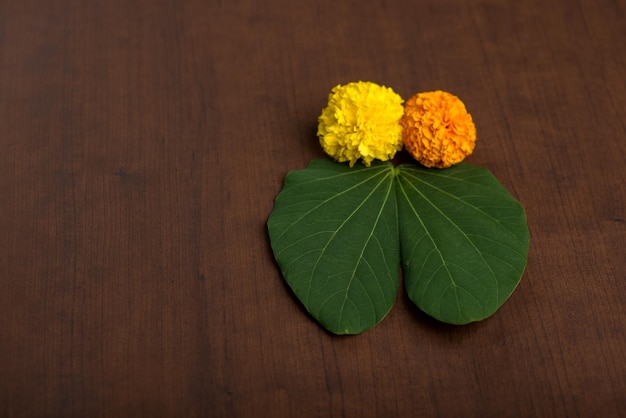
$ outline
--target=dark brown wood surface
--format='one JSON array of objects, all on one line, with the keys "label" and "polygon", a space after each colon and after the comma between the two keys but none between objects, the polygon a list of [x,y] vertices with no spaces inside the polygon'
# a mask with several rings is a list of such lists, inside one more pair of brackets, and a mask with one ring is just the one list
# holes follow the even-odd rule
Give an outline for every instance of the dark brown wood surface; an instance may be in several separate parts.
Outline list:
[{"label": "dark brown wood surface", "polygon": [[[622,0],[341,1],[94,0],[1,0],[0,5],[0,417],[506,417],[626,417],[626,3]],[[477,124],[479,143],[469,162],[487,167],[525,206],[532,238],[528,266],[517,291],[494,316],[482,322],[460,327],[443,325],[418,312],[401,290],[395,308],[379,326],[357,337],[335,337],[323,331],[304,311],[283,281],[270,251],[265,223],[287,172],[324,156],[316,137],[317,118],[333,85],[365,79],[393,87],[404,99],[419,91],[443,89],[462,97]]]}]

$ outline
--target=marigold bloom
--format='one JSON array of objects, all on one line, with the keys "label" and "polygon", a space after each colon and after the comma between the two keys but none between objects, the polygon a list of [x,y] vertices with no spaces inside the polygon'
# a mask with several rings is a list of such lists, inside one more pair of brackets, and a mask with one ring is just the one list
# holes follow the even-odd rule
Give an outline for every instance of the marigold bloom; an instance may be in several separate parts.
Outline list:
[{"label": "marigold bloom", "polygon": [[360,158],[366,166],[370,166],[373,159],[390,160],[402,147],[402,128],[400,124],[400,119],[403,115],[402,98],[391,89],[371,82],[365,82],[359,81],[335,86],[329,95],[328,104],[322,111],[320,116],[317,134],[324,151],[337,161],[342,162],[348,161],[351,168]]},{"label": "marigold bloom", "polygon": [[473,152],[476,140],[476,129],[471,116],[467,111],[462,101],[457,97],[449,93],[441,91],[435,91],[416,94],[406,102],[404,114],[401,121],[403,140],[406,149],[415,159],[425,166],[441,168],[449,167],[460,162]]}]

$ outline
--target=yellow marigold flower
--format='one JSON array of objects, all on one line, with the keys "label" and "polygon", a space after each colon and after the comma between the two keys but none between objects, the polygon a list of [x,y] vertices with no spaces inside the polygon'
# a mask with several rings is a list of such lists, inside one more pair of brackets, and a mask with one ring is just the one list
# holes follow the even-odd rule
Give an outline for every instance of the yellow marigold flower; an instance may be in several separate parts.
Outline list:
[{"label": "yellow marigold flower", "polygon": [[403,115],[402,98],[391,89],[371,82],[364,82],[360,81],[334,87],[329,95],[328,105],[323,110],[319,117],[318,134],[323,150],[337,161],[342,162],[348,161],[351,167],[360,159],[366,166],[370,166],[373,159],[390,160],[402,147],[402,128],[400,124],[400,119]]},{"label": "yellow marigold flower", "polygon": [[403,140],[406,149],[415,159],[425,166],[441,168],[449,167],[460,162],[474,151],[476,139],[476,129],[471,116],[467,111],[462,101],[457,97],[449,93],[441,91],[435,91],[416,94],[406,102],[404,114],[401,121]]}]

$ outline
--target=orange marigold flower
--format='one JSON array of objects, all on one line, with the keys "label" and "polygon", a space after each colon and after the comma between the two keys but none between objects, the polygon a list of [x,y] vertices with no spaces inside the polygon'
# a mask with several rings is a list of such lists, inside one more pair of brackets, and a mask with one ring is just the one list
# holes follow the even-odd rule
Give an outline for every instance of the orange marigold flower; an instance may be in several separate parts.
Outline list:
[{"label": "orange marigold flower", "polygon": [[403,130],[403,141],[406,149],[415,159],[425,166],[441,168],[449,167],[460,162],[473,152],[476,139],[476,129],[471,116],[467,111],[462,101],[457,97],[449,93],[441,91],[418,93],[407,101],[401,123]]}]

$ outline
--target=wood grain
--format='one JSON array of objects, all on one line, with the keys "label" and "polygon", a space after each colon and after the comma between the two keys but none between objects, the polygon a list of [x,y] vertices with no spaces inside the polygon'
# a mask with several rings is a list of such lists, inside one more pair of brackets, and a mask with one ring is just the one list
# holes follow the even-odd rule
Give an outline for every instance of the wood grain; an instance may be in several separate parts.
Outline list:
[{"label": "wood grain", "polygon": [[[626,87],[626,3],[622,0],[418,1],[272,1],[25,0],[0,2],[0,417],[264,417],[453,417],[626,417]],[[401,291],[395,308],[377,328],[355,337],[331,337],[311,320],[284,283],[270,252],[265,224],[286,173],[323,156],[315,135],[317,117],[333,85],[364,79],[391,86],[405,98],[419,91],[444,89],[462,97],[478,126],[479,143],[469,162],[489,168],[526,207],[531,234],[530,260],[519,288],[501,310],[486,321],[462,327],[444,326],[420,313]]]}]

